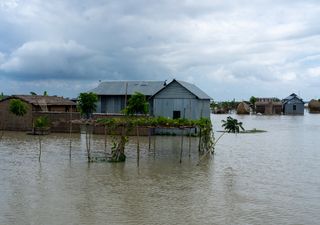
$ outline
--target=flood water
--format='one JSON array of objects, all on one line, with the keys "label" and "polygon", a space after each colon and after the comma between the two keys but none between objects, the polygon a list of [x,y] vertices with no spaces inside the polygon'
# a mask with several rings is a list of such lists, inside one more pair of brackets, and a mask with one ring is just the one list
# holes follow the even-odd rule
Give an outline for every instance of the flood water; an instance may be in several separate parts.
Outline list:
[{"label": "flood water", "polygon": [[[304,116],[241,116],[231,115],[244,123],[244,127],[248,129],[254,128],[267,130],[267,133],[245,134],[227,134],[217,143],[214,157],[203,162],[200,166],[196,166],[198,160],[197,139],[192,138],[190,158],[188,150],[188,139],[184,137],[184,151],[181,165],[179,161],[181,137],[157,137],[155,141],[155,152],[151,141],[151,150],[148,149],[148,138],[140,138],[141,153],[140,164],[137,168],[135,138],[131,139],[127,147],[127,162],[115,164],[103,162],[88,164],[86,160],[85,137],[79,134],[72,135],[72,158],[69,160],[69,134],[52,134],[43,138],[41,163],[38,162],[38,138],[15,132],[6,132],[0,144],[0,224],[138,224],[319,224],[320,218],[320,115],[307,114]],[[104,136],[95,136],[91,147],[97,150],[104,150]],[[228,115],[212,115],[215,130],[222,130],[220,121]],[[216,138],[221,133],[215,133]]]}]

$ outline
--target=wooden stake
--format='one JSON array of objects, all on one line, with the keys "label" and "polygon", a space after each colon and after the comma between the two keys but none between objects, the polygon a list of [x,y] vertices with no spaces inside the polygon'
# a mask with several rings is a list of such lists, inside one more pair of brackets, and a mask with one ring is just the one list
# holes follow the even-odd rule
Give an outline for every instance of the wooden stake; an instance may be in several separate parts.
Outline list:
[{"label": "wooden stake", "polygon": [[72,107],[71,105],[70,114],[70,122],[69,137],[69,159],[71,159],[71,156],[72,142],[71,138],[72,134]]},{"label": "wooden stake", "polygon": [[151,128],[148,128],[148,141],[149,145],[148,149],[150,152],[151,146]]},{"label": "wooden stake", "polygon": [[201,150],[201,138],[202,134],[201,127],[199,133],[199,138],[198,149],[199,153]]},{"label": "wooden stake", "polygon": [[104,129],[104,136],[105,134],[104,141],[104,150],[106,157],[107,155],[107,128],[105,124]]},{"label": "wooden stake", "polygon": [[156,152],[156,135],[154,135],[153,146],[154,154],[154,158],[155,160]]},{"label": "wooden stake", "polygon": [[183,143],[184,129],[182,129],[181,139],[180,154],[180,163],[182,163],[182,159],[183,147]]},{"label": "wooden stake", "polygon": [[189,154],[188,155],[190,159],[191,156],[191,128],[189,128]]},{"label": "wooden stake", "polygon": [[41,141],[41,135],[38,135],[39,147],[39,158],[38,159],[40,163],[42,150]]},{"label": "wooden stake", "polygon": [[138,125],[136,129],[137,141],[137,164],[139,168],[140,153],[139,138],[139,128]]}]

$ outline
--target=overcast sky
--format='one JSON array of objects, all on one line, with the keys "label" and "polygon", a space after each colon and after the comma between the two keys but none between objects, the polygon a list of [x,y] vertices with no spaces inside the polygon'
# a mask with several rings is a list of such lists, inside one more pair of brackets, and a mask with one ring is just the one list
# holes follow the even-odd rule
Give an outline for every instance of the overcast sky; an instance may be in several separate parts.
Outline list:
[{"label": "overcast sky", "polygon": [[159,0],[155,1],[141,0],[86,0],[56,0],[51,1],[35,0],[0,0],[0,92],[7,94],[23,94],[31,91],[42,93],[46,90],[49,94],[73,97],[98,85],[99,80],[163,80],[175,78],[193,83],[205,91],[215,100],[247,99],[251,96],[283,98],[294,92],[306,100],[320,97],[320,0],[310,0],[246,0],[241,1],[227,0]]}]

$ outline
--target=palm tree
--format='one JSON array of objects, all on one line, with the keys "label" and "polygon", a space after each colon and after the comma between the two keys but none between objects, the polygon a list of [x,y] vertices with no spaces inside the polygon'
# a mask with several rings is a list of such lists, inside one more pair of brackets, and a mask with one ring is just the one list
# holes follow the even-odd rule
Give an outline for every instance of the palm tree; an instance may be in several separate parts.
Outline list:
[{"label": "palm tree", "polygon": [[240,131],[241,130],[239,129],[244,130],[243,125],[242,127],[242,122],[238,122],[238,120],[233,118],[230,115],[229,117],[228,115],[227,120],[222,120],[223,123],[222,126],[224,128],[225,132],[230,133],[239,133]]}]

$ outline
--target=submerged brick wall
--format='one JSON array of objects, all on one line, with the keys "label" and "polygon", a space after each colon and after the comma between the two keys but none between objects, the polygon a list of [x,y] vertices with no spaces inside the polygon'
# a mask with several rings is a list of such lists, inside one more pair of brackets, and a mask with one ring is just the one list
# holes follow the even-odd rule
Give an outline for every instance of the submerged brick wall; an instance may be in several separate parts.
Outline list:
[{"label": "submerged brick wall", "polygon": [[[1,102],[0,107],[0,130],[21,131],[31,131],[33,122],[37,118],[41,116],[45,116],[49,119],[51,127],[51,132],[64,133],[70,132],[70,120],[77,120],[81,118],[80,112],[39,112],[31,111],[31,105],[26,115],[22,117],[18,117],[9,112],[8,101],[5,102]],[[93,119],[111,117],[121,117],[124,115],[99,114],[93,114]],[[96,134],[104,134],[106,129],[102,126],[95,126],[93,132]],[[72,133],[80,133],[81,127],[77,124],[72,124]],[[139,135],[144,136],[148,135],[148,128],[139,128]],[[112,134],[121,134],[121,129],[112,130]],[[136,135],[136,129],[132,129],[129,135]],[[111,130],[107,129],[107,133],[111,135]]]}]

